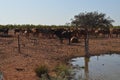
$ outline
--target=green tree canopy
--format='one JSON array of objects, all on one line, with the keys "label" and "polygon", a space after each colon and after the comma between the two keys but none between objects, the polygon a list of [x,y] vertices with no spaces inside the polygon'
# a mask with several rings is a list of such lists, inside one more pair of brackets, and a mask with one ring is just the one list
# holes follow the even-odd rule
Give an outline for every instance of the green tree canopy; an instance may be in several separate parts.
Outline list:
[{"label": "green tree canopy", "polygon": [[74,20],[73,18],[71,24],[78,27],[87,28],[96,28],[100,27],[104,28],[108,28],[112,26],[112,22],[113,22],[115,21],[110,18],[111,17],[106,17],[106,14],[102,13],[98,13],[97,11],[93,12],[89,12],[81,13],[77,15],[74,16]]}]

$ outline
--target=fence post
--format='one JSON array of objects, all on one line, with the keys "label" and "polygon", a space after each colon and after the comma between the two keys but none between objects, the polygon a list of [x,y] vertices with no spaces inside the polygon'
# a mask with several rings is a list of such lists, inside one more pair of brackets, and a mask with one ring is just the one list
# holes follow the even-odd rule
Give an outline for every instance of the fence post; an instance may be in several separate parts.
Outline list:
[{"label": "fence post", "polygon": [[18,52],[20,53],[21,52],[20,49],[20,37],[18,33]]},{"label": "fence post", "polygon": [[86,31],[85,40],[85,56],[89,57],[90,56],[89,51],[89,38],[88,31]]}]

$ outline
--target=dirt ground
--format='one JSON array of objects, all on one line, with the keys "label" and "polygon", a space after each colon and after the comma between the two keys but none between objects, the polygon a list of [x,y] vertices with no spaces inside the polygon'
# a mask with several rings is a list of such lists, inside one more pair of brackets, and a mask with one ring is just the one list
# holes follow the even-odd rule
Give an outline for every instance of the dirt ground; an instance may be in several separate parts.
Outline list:
[{"label": "dirt ground", "polygon": [[[59,40],[57,39],[53,39],[41,38],[37,39],[33,38],[32,39],[28,39],[22,36],[20,36],[20,49],[21,53],[18,52],[18,41],[17,36],[12,36],[14,37],[10,37],[6,38],[0,37],[0,71],[2,71],[5,80],[36,80],[38,79],[35,73],[34,69],[40,65],[44,64],[48,66],[51,71],[56,65],[57,65],[66,60],[68,60],[67,61],[73,57],[82,56],[86,55],[85,54],[84,47],[84,40],[81,39],[79,43],[73,43],[70,45],[69,46],[66,40],[65,40],[63,44],[60,44]],[[90,39],[89,46],[89,51],[91,55],[94,55],[107,53],[112,52],[116,52],[120,53],[120,38],[98,38],[96,39]]]}]

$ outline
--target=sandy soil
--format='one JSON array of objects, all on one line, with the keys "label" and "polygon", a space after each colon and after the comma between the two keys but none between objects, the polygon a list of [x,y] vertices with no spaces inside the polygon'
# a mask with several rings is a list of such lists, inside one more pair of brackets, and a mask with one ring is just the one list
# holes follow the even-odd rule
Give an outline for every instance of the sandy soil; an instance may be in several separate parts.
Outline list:
[{"label": "sandy soil", "polygon": [[[79,56],[83,56],[85,55],[84,48],[84,40],[81,39],[80,41],[81,42],[76,44],[76,43],[69,45],[68,44],[66,40],[64,40],[64,44],[60,44],[59,41],[60,40],[55,39],[39,38],[34,44],[34,40],[32,39],[27,39],[24,37],[20,36],[20,41],[21,47],[20,49],[21,53],[18,52],[18,42],[17,37],[13,36],[15,37],[3,38],[0,37],[0,71],[2,71],[4,76],[5,80],[37,80],[37,77],[34,71],[35,68],[40,65],[44,64],[48,66],[50,70],[50,71],[57,65],[66,60],[67,62],[70,58]],[[120,53],[120,38],[101,38],[97,39],[90,39],[89,48],[89,50],[91,55],[102,54],[110,52],[116,52]]]}]

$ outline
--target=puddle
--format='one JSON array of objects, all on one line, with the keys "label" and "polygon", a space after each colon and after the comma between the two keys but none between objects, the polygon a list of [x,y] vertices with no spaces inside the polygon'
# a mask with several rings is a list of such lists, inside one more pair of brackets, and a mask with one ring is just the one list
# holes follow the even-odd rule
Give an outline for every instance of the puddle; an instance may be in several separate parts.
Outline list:
[{"label": "puddle", "polygon": [[0,70],[0,80],[3,80],[3,74]]},{"label": "puddle", "polygon": [[71,65],[72,63],[73,69],[74,79],[72,80],[120,80],[120,55],[116,54],[112,54],[110,55],[93,56],[88,58],[88,57],[73,58],[70,63]]}]

